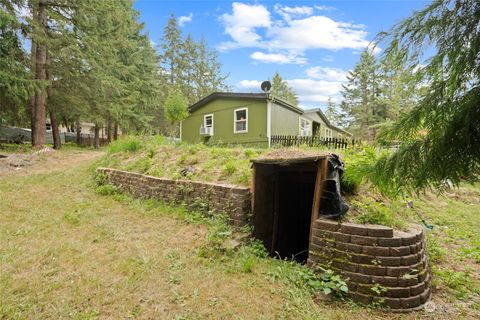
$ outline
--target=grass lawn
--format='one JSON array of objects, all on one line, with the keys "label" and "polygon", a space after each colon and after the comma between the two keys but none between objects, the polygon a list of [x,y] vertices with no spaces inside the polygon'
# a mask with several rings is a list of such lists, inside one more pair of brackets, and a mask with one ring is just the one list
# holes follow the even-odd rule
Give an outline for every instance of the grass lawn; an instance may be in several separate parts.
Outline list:
[{"label": "grass lawn", "polygon": [[103,153],[86,150],[67,150],[39,159],[30,168],[0,174],[0,319],[255,319],[429,319],[480,318],[479,239],[480,187],[461,188],[446,198],[433,198],[417,204],[424,209],[426,218],[435,225],[429,241],[434,262],[435,284],[434,301],[438,307],[434,313],[391,314],[371,308],[360,307],[348,302],[317,301],[305,281],[308,270],[298,264],[265,257],[258,246],[250,245],[234,250],[222,245],[232,237],[231,231],[220,218],[205,218],[177,207],[170,207],[154,201],[134,200],[121,194],[103,195],[95,191],[92,167],[106,162],[97,160]]}]

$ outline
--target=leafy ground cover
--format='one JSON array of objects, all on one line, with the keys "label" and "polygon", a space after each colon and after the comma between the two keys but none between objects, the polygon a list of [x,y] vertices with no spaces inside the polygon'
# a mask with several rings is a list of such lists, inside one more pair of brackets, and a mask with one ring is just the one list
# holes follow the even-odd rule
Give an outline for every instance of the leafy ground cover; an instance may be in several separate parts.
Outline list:
[{"label": "leafy ground cover", "polygon": [[[479,186],[463,187],[443,197],[428,196],[414,203],[424,209],[423,216],[435,226],[429,237],[430,259],[434,261],[434,302],[438,308],[432,313],[391,314],[372,308],[360,307],[349,302],[334,302],[316,299],[316,292],[324,288],[305,266],[266,257],[263,249],[254,241],[235,249],[227,245],[237,237],[219,216],[205,217],[178,207],[171,207],[158,202],[132,199],[111,188],[96,188],[93,178],[93,168],[113,159],[111,150],[105,154],[88,150],[67,150],[39,160],[24,170],[7,172],[1,176],[0,195],[0,318],[12,319],[41,318],[95,319],[99,318],[226,319],[423,319],[479,318],[479,307],[478,214],[480,190]],[[119,153],[132,156],[150,151],[141,145]],[[219,150],[228,153],[241,151]]]}]

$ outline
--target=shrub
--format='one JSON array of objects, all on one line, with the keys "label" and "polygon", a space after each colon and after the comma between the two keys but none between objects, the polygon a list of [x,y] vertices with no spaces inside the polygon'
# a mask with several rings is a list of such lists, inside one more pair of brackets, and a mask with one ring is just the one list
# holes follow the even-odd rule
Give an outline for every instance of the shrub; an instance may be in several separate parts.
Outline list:
[{"label": "shrub", "polygon": [[391,226],[393,222],[393,216],[389,210],[382,204],[367,200],[363,203],[356,201],[352,201],[352,203],[360,213],[357,217],[357,221],[363,224],[378,224],[387,226]]},{"label": "shrub", "polygon": [[237,170],[236,166],[234,162],[230,160],[230,161],[227,162],[224,167],[224,173],[228,175],[231,175],[237,171]]},{"label": "shrub", "polygon": [[99,194],[104,195],[114,195],[118,193],[118,189],[114,186],[109,184],[105,184],[97,187],[95,191]]},{"label": "shrub", "polygon": [[139,151],[142,147],[142,142],[140,138],[135,136],[127,136],[126,138],[120,139],[109,144],[108,149],[108,153],[129,152],[134,152]]}]

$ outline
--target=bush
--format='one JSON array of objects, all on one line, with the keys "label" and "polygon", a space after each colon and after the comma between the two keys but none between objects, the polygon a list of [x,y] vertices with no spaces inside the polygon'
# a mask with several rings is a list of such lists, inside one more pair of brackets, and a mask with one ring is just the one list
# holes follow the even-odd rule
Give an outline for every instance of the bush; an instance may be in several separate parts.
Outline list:
[{"label": "bush", "polygon": [[127,137],[120,139],[109,144],[108,149],[108,153],[113,154],[111,153],[128,152],[134,152],[138,151],[143,148],[142,147],[142,141],[139,137],[133,136],[127,136]]},{"label": "bush", "polygon": [[388,205],[383,202],[378,202],[373,199],[369,198],[362,198],[360,201],[354,200],[351,203],[353,208],[359,213],[356,217],[356,222],[363,224],[377,224],[391,227],[393,228],[404,229],[406,225],[406,222],[400,218],[396,211],[399,209],[392,205]]},{"label": "bush", "polygon": [[228,175],[231,175],[237,171],[237,169],[236,164],[232,161],[230,161],[226,163],[224,167],[224,173]]},{"label": "bush", "polygon": [[106,185],[101,185],[96,188],[96,192],[99,194],[104,195],[114,195],[118,193],[118,189],[114,186],[113,185],[105,184]]}]

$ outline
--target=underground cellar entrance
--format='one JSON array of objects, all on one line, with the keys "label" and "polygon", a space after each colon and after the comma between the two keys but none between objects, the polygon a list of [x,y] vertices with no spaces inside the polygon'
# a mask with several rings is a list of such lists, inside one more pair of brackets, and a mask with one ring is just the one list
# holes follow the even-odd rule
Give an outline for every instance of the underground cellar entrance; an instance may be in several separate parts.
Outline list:
[{"label": "underground cellar entrance", "polygon": [[253,184],[252,188],[253,198],[253,236],[261,240],[271,255],[283,259],[293,259],[302,263],[306,262],[308,256],[312,221],[318,218],[323,181],[325,180],[328,167],[328,155],[288,159],[261,159],[253,160]]}]

